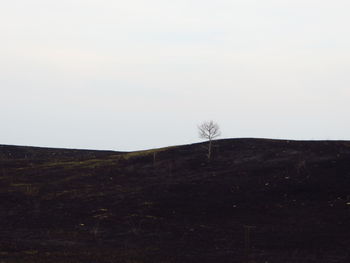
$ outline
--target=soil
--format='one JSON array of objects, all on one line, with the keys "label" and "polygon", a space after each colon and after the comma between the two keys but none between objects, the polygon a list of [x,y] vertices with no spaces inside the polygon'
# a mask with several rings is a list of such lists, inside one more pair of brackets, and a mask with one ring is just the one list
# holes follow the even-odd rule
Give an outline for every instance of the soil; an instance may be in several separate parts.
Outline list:
[{"label": "soil", "polygon": [[119,152],[40,148],[19,146],[0,145],[0,263],[20,262],[89,263],[195,263],[218,262],[307,263],[350,262],[350,141],[297,141],[254,139],[227,139],[215,141],[211,161],[207,157],[207,144],[203,143],[137,152]]}]

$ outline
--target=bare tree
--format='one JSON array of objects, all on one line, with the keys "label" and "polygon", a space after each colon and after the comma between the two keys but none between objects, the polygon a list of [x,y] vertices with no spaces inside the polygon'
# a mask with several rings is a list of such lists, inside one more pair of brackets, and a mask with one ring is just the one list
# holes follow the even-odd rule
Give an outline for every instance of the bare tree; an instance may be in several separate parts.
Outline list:
[{"label": "bare tree", "polygon": [[221,135],[220,129],[218,124],[213,122],[212,119],[211,121],[207,121],[198,126],[199,134],[199,136],[200,138],[208,140],[208,153],[207,155],[209,161],[211,159],[212,151],[212,143],[213,139],[214,139]]}]

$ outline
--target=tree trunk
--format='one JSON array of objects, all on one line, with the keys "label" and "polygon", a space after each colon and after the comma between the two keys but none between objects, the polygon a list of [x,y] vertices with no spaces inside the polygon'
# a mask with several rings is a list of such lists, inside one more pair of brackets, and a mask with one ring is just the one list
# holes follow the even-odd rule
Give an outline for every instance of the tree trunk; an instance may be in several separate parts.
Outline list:
[{"label": "tree trunk", "polygon": [[208,159],[210,162],[211,158],[211,154],[212,148],[211,150],[212,146],[212,140],[209,140],[208,153]]}]

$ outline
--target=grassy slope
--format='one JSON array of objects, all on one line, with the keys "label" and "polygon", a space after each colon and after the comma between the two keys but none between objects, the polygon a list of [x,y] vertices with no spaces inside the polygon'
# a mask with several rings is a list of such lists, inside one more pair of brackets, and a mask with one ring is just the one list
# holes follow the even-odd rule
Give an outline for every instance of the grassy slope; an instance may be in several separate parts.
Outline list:
[{"label": "grassy slope", "polygon": [[254,225],[251,235],[252,250],[249,256],[257,262],[349,262],[350,231],[350,142],[307,142],[249,139],[220,140],[215,143],[214,158],[210,163],[205,158],[205,144],[198,144],[131,153],[86,151],[7,146],[0,146],[0,243],[0,257],[7,262],[219,262],[242,262],[244,253],[244,225]]}]

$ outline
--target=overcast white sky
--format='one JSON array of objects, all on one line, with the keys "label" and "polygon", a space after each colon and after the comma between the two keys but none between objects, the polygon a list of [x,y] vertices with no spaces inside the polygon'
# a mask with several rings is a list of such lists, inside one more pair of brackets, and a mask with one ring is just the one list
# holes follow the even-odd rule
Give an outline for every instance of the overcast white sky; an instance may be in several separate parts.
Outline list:
[{"label": "overcast white sky", "polygon": [[97,149],[135,150],[190,143],[199,141],[196,126],[203,121],[213,119],[221,126],[223,138],[250,137],[301,139],[350,139],[350,1],[346,0],[177,0],[29,0],[13,0],[0,2],[0,89],[1,93],[0,116],[0,144],[8,144]]}]

